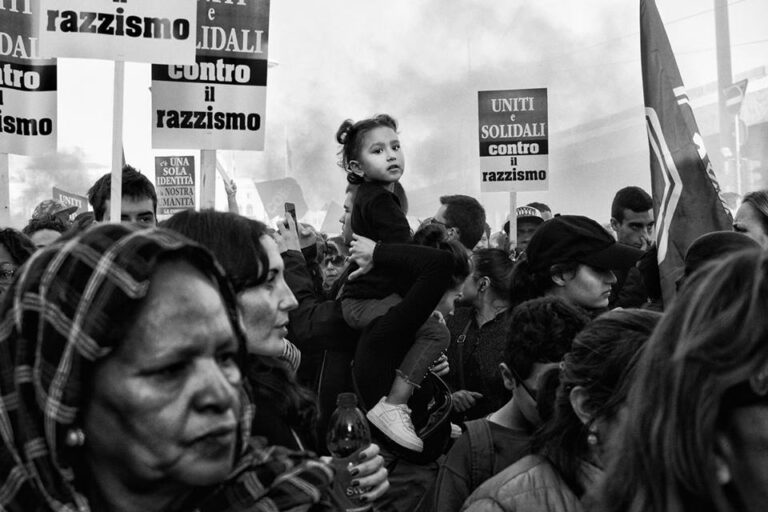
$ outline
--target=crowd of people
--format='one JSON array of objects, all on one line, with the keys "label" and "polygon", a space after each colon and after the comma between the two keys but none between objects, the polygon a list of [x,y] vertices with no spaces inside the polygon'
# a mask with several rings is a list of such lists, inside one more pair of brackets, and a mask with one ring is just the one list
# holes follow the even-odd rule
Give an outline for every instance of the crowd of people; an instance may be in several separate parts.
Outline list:
[{"label": "crowd of people", "polygon": [[[745,194],[731,231],[704,234],[688,248],[673,301],[663,301],[655,257],[653,200],[641,187],[629,186],[616,192],[607,226],[583,216],[555,212],[539,201],[516,209],[513,223],[490,227],[481,202],[462,193],[435,198],[435,213],[414,230],[409,224],[407,194],[400,182],[406,168],[396,120],[387,115],[342,123],[336,136],[347,181],[338,235],[321,233],[288,215],[274,227],[238,214],[235,184],[228,184],[229,212],[186,210],[158,223],[155,186],[131,165],[123,168],[120,224],[110,217],[111,175],[102,176],[87,193],[93,211],[74,216],[74,209],[51,199],[38,204],[24,230],[0,230],[0,511],[253,511],[349,510],[350,503],[334,480],[362,489],[356,510],[439,512],[468,511],[757,512],[768,507],[768,320],[768,190]],[[372,441],[345,470],[333,465],[325,440],[338,394],[354,392],[372,430]]]}]

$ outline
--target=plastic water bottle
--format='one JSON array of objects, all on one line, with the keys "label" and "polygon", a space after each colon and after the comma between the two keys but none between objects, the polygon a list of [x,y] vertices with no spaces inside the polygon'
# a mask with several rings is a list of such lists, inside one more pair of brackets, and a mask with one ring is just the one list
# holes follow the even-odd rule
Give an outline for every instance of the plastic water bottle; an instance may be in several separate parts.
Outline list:
[{"label": "plastic water bottle", "polygon": [[329,452],[333,455],[332,464],[337,472],[334,481],[334,494],[342,501],[347,512],[359,512],[371,510],[372,505],[359,502],[361,495],[367,492],[368,488],[354,487],[350,486],[352,479],[348,469],[359,462],[359,453],[370,445],[371,436],[367,421],[361,410],[357,406],[357,396],[353,393],[340,393],[337,398],[337,408],[331,416],[327,437],[327,445]]}]

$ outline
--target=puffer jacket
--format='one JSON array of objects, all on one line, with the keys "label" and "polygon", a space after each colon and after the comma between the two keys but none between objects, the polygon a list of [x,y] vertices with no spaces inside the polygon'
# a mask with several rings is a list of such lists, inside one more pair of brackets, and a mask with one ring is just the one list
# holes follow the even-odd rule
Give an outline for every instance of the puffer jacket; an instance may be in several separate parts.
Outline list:
[{"label": "puffer jacket", "polygon": [[530,455],[521,459],[498,474],[486,481],[471,494],[464,503],[462,511],[473,512],[584,512],[584,508],[577,497],[566,484],[548,461],[543,457],[536,455]]}]

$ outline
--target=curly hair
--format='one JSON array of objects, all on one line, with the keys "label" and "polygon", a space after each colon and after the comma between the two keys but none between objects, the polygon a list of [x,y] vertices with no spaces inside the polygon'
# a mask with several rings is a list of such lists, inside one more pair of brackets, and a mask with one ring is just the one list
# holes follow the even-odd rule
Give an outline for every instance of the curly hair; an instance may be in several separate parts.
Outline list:
[{"label": "curly hair", "polygon": [[345,120],[340,126],[336,133],[336,141],[342,146],[339,152],[340,158],[338,164],[347,174],[347,179],[349,183],[356,184],[361,184],[364,180],[361,176],[352,172],[350,168],[350,163],[359,158],[359,154],[366,133],[378,127],[388,127],[397,132],[397,124],[396,120],[387,114],[379,114],[372,117],[355,122],[350,119]]},{"label": "curly hair", "polygon": [[583,311],[560,298],[549,296],[526,301],[513,309],[510,318],[510,328],[502,360],[524,380],[531,375],[535,363],[544,363],[559,362],[570,349],[574,338],[590,321],[589,316]]}]

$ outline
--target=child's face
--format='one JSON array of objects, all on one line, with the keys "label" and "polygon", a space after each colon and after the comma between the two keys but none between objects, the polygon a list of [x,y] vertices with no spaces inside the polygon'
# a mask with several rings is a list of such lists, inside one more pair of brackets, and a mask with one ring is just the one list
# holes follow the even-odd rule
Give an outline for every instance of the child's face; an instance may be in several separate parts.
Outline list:
[{"label": "child's face", "polygon": [[404,156],[397,133],[389,127],[380,126],[366,132],[364,136],[357,162],[359,169],[367,181],[377,181],[387,183],[393,183],[399,180],[404,171]]}]

